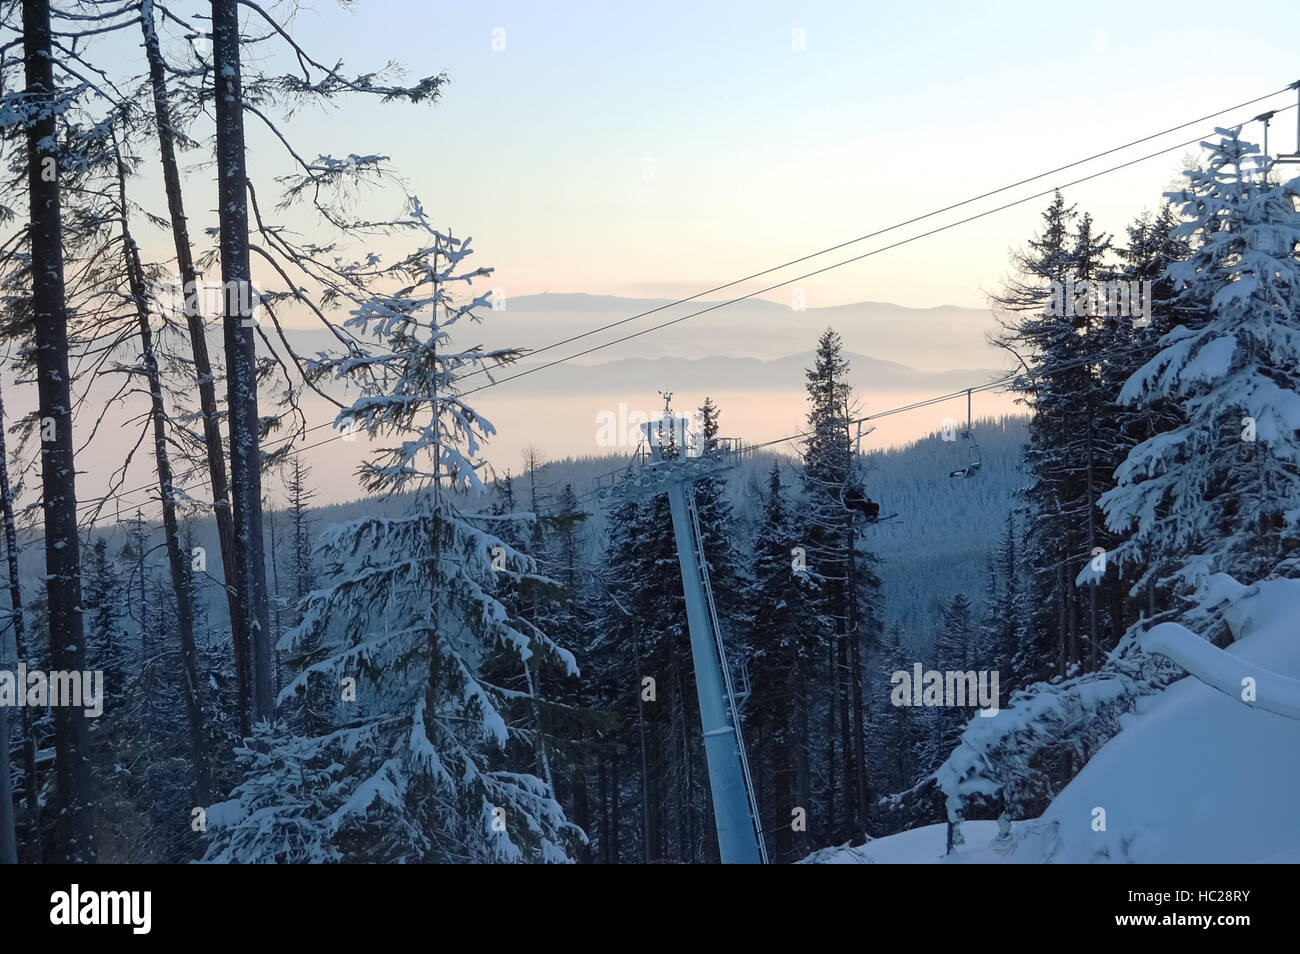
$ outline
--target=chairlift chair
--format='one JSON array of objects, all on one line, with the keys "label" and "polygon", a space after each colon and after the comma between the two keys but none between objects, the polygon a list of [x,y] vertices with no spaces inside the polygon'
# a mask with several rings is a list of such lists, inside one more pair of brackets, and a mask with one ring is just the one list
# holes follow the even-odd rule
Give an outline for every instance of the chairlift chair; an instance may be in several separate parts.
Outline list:
[{"label": "chairlift chair", "polygon": [[861,443],[862,438],[873,431],[875,427],[870,427],[864,432],[862,428],[862,421],[858,421],[856,437],[854,443],[853,455],[840,496],[840,501],[845,510],[862,515],[869,524],[879,521],[880,504],[866,496],[860,474]]},{"label": "chairlift chair", "polygon": [[967,463],[965,467],[950,472],[950,477],[954,479],[964,479],[975,476],[979,472],[981,465],[980,447],[973,435],[971,412],[971,398],[972,392],[969,388],[967,392],[968,404],[968,417],[966,429],[961,434],[967,445]]}]

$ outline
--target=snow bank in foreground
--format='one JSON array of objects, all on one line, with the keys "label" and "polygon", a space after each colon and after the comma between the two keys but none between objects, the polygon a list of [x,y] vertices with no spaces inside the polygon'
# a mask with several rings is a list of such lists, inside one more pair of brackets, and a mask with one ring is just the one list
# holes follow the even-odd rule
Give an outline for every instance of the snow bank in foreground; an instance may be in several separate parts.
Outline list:
[{"label": "snow bank in foreground", "polygon": [[[943,854],[947,826],[940,824],[874,840],[856,848],[829,849],[808,858],[813,863],[1025,862],[1134,862],[1149,863],[1300,862],[1300,721],[1263,708],[1263,699],[1290,701],[1291,684],[1300,674],[1300,581],[1278,580],[1241,590],[1223,612],[1236,640],[1222,654],[1205,643],[1191,644],[1183,634],[1159,626],[1143,641],[1148,649],[1178,658],[1180,654],[1218,689],[1190,677],[1177,681],[1137,714],[1123,716],[1121,733],[1104,745],[1039,818],[1012,824],[1009,838],[998,839],[996,823],[965,823],[960,827],[967,843],[946,859]],[[1251,705],[1240,700],[1244,679],[1254,679],[1259,701]]]}]

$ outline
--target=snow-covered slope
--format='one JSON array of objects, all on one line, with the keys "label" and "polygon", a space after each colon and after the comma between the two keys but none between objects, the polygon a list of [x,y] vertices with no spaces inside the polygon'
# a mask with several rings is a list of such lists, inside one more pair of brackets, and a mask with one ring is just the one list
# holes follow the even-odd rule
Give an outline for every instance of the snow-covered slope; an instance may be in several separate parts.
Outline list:
[{"label": "snow-covered slope", "polygon": [[[1222,654],[1206,644],[1197,648],[1199,669],[1221,688],[1216,689],[1190,676],[1145,701],[1137,713],[1123,717],[1123,731],[1104,746],[1038,819],[1013,824],[1008,836],[999,838],[995,822],[962,824],[966,844],[945,859],[945,825],[937,825],[871,841],[859,847],[821,851],[807,860],[821,863],[1056,862],[1224,863],[1300,861],[1300,722],[1228,694],[1222,687],[1241,685],[1246,676],[1256,678],[1259,700],[1267,699],[1270,675],[1282,687],[1300,675],[1300,581],[1276,580],[1241,589],[1224,612],[1236,639]],[[1167,630],[1153,632],[1148,648],[1176,657],[1177,642]]]}]

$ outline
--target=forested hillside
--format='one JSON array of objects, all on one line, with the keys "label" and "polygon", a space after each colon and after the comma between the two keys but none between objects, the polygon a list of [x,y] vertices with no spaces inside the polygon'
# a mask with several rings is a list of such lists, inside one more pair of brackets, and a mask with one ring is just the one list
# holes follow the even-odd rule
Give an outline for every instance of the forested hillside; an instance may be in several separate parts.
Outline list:
[{"label": "forested hillside", "polygon": [[[781,863],[866,854],[820,850],[918,830],[892,849],[944,839],[944,857],[961,854],[965,830],[997,850],[1085,860],[1261,860],[1270,835],[1252,829],[1233,855],[1221,831],[1256,811],[1271,830],[1286,826],[1286,802],[1240,785],[1218,787],[1235,817],[1217,820],[1196,793],[1171,807],[1201,736],[1232,773],[1262,758],[1275,787],[1294,781],[1283,765],[1300,711],[1285,634],[1300,563],[1300,181],[1267,125],[1300,83],[1068,163],[959,200],[925,199],[943,183],[859,168],[878,146],[844,145],[855,202],[915,201],[918,209],[866,228],[843,194],[815,213],[777,188],[745,199],[729,242],[698,232],[748,163],[776,150],[761,101],[762,138],[746,162],[713,160],[704,191],[685,199],[687,155],[642,156],[641,119],[683,108],[695,92],[632,113],[619,149],[532,146],[558,119],[551,102],[528,111],[510,148],[481,149],[504,88],[537,97],[558,77],[509,72],[539,45],[494,25],[476,33],[495,71],[462,89],[442,67],[372,56],[407,38],[391,19],[381,50],[312,7],[238,0],[15,0],[0,5],[0,424],[0,514],[8,602],[0,616],[0,863],[407,864]],[[925,242],[906,287],[884,266],[873,280],[923,299],[977,260],[987,308],[840,303],[808,308],[809,293]],[[1074,187],[1178,150],[1181,174],[1104,225]],[[525,294],[557,269],[602,272],[689,290],[611,317],[611,296]],[[1013,209],[1033,211],[1004,260],[953,230]],[[641,250],[669,247],[682,274],[635,275],[617,243],[665,225]],[[843,212],[820,251],[767,231],[781,210],[794,221]],[[509,284],[471,237],[488,210],[507,237],[488,249],[516,263]],[[1196,127],[1198,137],[1134,159],[1131,149]],[[764,248],[729,281],[707,257],[746,254]],[[554,196],[522,156],[569,184]],[[401,169],[381,140],[433,169]],[[1169,776],[1159,786],[1138,775],[1144,758]],[[596,86],[579,56],[579,92]],[[1145,716],[1140,746],[1122,732]]]}]

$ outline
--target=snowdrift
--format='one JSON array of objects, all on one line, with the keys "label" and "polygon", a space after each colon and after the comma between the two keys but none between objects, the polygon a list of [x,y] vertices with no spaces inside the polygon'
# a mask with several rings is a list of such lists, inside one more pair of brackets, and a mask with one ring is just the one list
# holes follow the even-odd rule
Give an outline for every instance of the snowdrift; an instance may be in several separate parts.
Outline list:
[{"label": "snowdrift", "polygon": [[1236,640],[1222,652],[1176,624],[1161,624],[1143,638],[1144,649],[1167,656],[1196,673],[1143,700],[1138,712],[1121,716],[1121,732],[1105,744],[1038,819],[1012,823],[1002,833],[995,822],[966,822],[960,827],[966,843],[944,857],[946,826],[940,824],[814,854],[806,860],[813,863],[1092,863],[1096,862],[1191,863],[1300,862],[1300,719],[1293,718],[1300,667],[1300,581],[1275,579],[1247,589],[1219,576],[1211,587],[1218,599],[1229,593],[1223,613]]}]

